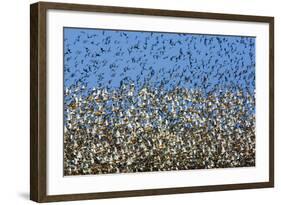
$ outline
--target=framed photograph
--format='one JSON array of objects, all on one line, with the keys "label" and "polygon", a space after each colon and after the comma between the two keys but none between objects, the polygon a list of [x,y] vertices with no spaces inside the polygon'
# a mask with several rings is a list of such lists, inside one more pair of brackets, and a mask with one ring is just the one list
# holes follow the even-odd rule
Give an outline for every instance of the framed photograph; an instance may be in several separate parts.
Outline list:
[{"label": "framed photograph", "polygon": [[184,193],[274,187],[274,17],[210,13],[134,8],[40,2],[31,5],[30,32],[30,61],[31,65],[30,110],[31,127],[30,142],[30,198],[36,202],[43,202]]}]

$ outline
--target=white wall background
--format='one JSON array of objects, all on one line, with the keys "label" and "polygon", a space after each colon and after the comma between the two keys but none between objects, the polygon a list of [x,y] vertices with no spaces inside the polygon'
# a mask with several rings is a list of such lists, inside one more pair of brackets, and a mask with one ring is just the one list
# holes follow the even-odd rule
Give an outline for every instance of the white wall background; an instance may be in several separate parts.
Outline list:
[{"label": "white wall background", "polygon": [[[29,4],[36,1],[17,0],[1,1],[0,14],[0,21],[1,25],[0,36],[0,70],[0,155],[0,204],[18,204],[23,205],[32,203],[29,199]],[[275,154],[276,158],[275,163],[276,167],[275,171],[276,185],[274,189],[245,190],[188,194],[131,198],[109,199],[90,201],[68,202],[59,204],[90,204],[94,203],[98,205],[119,204],[146,204],[150,203],[166,205],[167,204],[226,204],[230,205],[245,204],[276,204],[281,195],[281,182],[280,173],[281,165],[279,156],[281,155],[280,138],[280,131],[281,113],[280,106],[281,94],[280,90],[281,84],[279,67],[281,62],[279,56],[280,51],[281,19],[280,5],[278,0],[178,0],[111,0],[58,0],[62,2],[69,2],[106,5],[168,9],[213,12],[275,16],[275,128]]]}]

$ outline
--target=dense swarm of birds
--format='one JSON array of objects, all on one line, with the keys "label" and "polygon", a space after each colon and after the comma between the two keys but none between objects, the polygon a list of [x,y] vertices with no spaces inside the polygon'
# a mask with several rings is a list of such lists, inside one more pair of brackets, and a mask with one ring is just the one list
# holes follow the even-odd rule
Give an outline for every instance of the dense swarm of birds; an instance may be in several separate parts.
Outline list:
[{"label": "dense swarm of birds", "polygon": [[65,28],[64,55],[64,175],[76,175],[178,170],[241,167],[255,166],[255,39],[250,37],[235,37],[145,32],[134,32],[88,29],[77,29]]},{"label": "dense swarm of birds", "polygon": [[234,93],[229,91],[217,92],[204,96],[200,91],[177,88],[169,92],[144,87],[135,95],[134,84],[122,86],[119,90],[110,91],[106,89],[94,89],[87,97],[79,96],[79,89],[66,90],[66,95],[74,99],[66,108],[66,118],[64,140],[65,150],[64,154],[65,160],[65,175],[69,175],[129,172],[178,170],[208,168],[236,167],[255,166],[255,123],[254,114],[255,102],[252,95],[238,91]]}]

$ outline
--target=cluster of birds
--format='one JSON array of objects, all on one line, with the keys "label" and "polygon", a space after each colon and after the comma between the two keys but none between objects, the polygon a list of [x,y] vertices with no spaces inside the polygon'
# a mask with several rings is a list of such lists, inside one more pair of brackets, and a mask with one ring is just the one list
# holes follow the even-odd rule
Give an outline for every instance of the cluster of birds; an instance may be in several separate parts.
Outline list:
[{"label": "cluster of birds", "polygon": [[205,95],[199,90],[178,88],[168,91],[145,86],[137,92],[134,84],[126,84],[117,90],[99,89],[94,88],[87,96],[80,95],[82,87],[79,87],[65,90],[65,96],[71,96],[72,101],[65,105],[64,150],[64,175],[76,175],[157,171],[218,168],[235,167],[246,167],[255,165],[255,100],[252,95],[239,89],[235,92],[225,90],[218,90],[211,94]]},{"label": "cluster of birds", "polygon": [[255,89],[255,37],[211,35],[183,34],[156,32],[126,31],[121,31],[97,29],[89,29],[65,28],[64,43],[64,67],[65,85],[68,87],[74,84],[84,84],[89,89],[96,87],[118,88],[122,80],[133,81],[138,89],[149,83],[151,87],[161,86],[165,89],[180,87],[201,89],[205,92],[211,92],[216,89],[217,84],[228,87],[239,87],[253,93]]},{"label": "cluster of birds", "polygon": [[211,35],[183,34],[157,32],[121,31],[94,29],[64,28],[64,175],[76,175],[176,170],[255,166],[255,37],[248,37]]}]

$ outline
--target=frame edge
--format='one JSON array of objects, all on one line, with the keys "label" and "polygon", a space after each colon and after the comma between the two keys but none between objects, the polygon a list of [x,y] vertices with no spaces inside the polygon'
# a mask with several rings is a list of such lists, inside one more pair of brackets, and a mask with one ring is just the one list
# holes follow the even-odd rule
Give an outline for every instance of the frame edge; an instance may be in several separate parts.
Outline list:
[{"label": "frame edge", "polygon": [[37,90],[38,82],[38,45],[39,41],[38,36],[38,21],[39,17],[38,8],[38,3],[30,5],[30,199],[34,201],[39,201],[39,194],[38,175],[39,177],[38,168],[38,123],[37,125],[38,119],[38,94]]},{"label": "frame edge", "polygon": [[119,13],[126,14],[146,15],[161,16],[179,17],[200,18],[220,20],[231,20],[240,21],[261,22],[270,22],[273,17],[269,16],[260,16],[240,14],[221,13],[209,12],[191,11],[179,10],[161,9],[157,9],[140,7],[128,7],[101,5],[86,4],[70,3],[48,2],[43,2],[39,1],[38,3],[47,9],[70,10],[83,11],[88,12],[92,12],[94,9],[96,13],[97,12]]},{"label": "frame edge", "polygon": [[46,31],[46,11],[41,2],[38,2],[30,5],[30,200],[37,202],[42,202],[46,201]]},{"label": "frame edge", "polygon": [[271,185],[271,187],[274,187],[274,175],[275,171],[274,152],[274,17],[271,17],[269,20],[269,70],[269,153],[269,181]]}]

